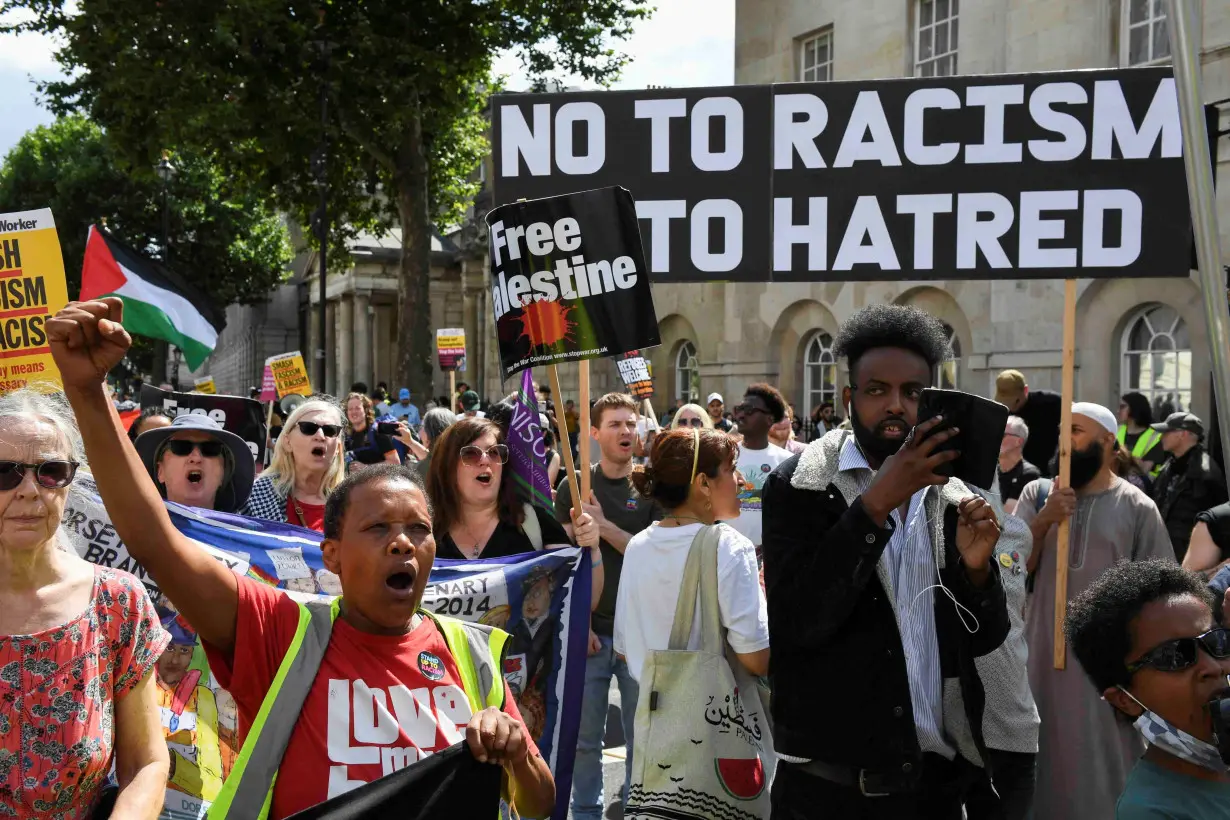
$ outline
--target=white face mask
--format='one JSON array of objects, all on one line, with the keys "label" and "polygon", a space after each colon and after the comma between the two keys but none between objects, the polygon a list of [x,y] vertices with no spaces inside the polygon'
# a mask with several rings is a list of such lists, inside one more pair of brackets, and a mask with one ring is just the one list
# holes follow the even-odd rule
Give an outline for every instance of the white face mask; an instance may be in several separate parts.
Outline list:
[{"label": "white face mask", "polygon": [[1181,759],[1198,766],[1220,773],[1230,771],[1230,767],[1223,761],[1217,748],[1211,744],[1193,736],[1171,724],[1163,718],[1150,710],[1125,688],[1118,687],[1144,710],[1141,716],[1135,720],[1134,726],[1149,743]]}]

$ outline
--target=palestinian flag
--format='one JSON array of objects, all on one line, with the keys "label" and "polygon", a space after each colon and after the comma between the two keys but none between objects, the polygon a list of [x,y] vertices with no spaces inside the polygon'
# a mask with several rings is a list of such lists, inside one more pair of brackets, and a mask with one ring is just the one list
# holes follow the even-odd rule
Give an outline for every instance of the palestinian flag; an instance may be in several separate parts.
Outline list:
[{"label": "palestinian flag", "polygon": [[131,333],[167,341],[181,350],[191,370],[197,370],[216,346],[218,334],[225,326],[225,318],[200,291],[160,263],[141,254],[95,226],[90,227],[82,274],[81,301],[117,295],[124,300],[124,327]]}]

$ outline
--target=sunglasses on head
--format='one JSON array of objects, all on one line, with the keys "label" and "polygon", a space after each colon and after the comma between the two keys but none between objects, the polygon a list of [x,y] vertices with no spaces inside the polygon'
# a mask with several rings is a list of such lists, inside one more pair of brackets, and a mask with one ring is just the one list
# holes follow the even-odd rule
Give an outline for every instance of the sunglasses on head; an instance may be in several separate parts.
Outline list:
[{"label": "sunglasses on head", "polygon": [[493,463],[506,464],[508,456],[508,447],[502,444],[498,444],[486,450],[474,445],[466,445],[461,448],[460,453],[462,463],[471,466],[479,466],[485,457]]},{"label": "sunglasses on head", "polygon": [[1164,672],[1175,672],[1189,668],[1197,662],[1199,648],[1203,648],[1214,659],[1224,659],[1230,656],[1230,629],[1219,627],[1197,636],[1174,639],[1161,644],[1136,661],[1128,664],[1126,668],[1132,674],[1144,668],[1151,668]]},{"label": "sunglasses on head", "polygon": [[693,418],[680,419],[678,424],[682,427],[688,427],[703,428],[704,424],[703,420],[698,418],[692,417]]},{"label": "sunglasses on head", "polygon": [[342,429],[340,425],[328,424],[321,424],[310,421],[298,421],[297,426],[301,433],[307,436],[314,436],[317,431],[322,431],[327,438],[334,438],[338,436]]},{"label": "sunglasses on head", "polygon": [[199,450],[203,457],[212,458],[220,457],[223,453],[224,445],[216,440],[198,441],[179,439],[170,439],[167,443],[167,450],[176,456],[187,457],[195,450]]},{"label": "sunglasses on head", "polygon": [[27,470],[33,470],[36,483],[44,488],[51,489],[61,489],[71,483],[79,466],[77,462],[64,460],[51,460],[36,464],[28,464],[12,461],[0,461],[0,491],[8,491],[17,488],[23,480]]}]

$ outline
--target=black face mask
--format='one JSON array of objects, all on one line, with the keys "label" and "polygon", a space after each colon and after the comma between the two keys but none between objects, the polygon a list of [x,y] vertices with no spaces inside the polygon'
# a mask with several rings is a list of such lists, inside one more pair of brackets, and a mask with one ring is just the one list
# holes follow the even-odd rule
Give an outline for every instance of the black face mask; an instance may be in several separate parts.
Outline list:
[{"label": "black face mask", "polygon": [[[896,453],[904,443],[904,439],[893,440],[882,437],[872,430],[861,423],[852,400],[849,409],[851,424],[856,440],[867,458],[881,463]],[[909,429],[903,417],[888,417],[900,421]]]},{"label": "black face mask", "polygon": [[[1084,450],[1073,449],[1070,460],[1070,486],[1074,489],[1079,489],[1087,485],[1096,476],[1103,466],[1103,455],[1101,444],[1097,442],[1093,442]],[[1050,461],[1050,467],[1052,475],[1059,475],[1059,461],[1057,453]]]}]

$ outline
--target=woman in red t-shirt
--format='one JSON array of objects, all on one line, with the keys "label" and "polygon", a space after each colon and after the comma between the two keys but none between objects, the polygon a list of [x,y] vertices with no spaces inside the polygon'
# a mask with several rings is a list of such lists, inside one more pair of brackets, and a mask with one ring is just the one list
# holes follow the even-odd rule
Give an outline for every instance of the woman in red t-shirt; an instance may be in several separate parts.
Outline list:
[{"label": "woman in red t-shirt", "polygon": [[[457,665],[434,621],[419,611],[436,551],[429,502],[416,473],[400,465],[379,465],[353,474],[336,488],[327,505],[322,546],[325,567],[342,579],[340,610],[319,670],[296,723],[273,795],[270,817],[277,820],[395,770],[463,739],[478,760],[502,766],[505,790],[522,817],[548,817],[555,804],[555,786],[551,772],[532,741],[506,688],[503,709],[487,708],[473,714],[460,683]],[[236,575],[177,530],[103,390],[105,376],[124,356],[132,341],[122,326],[122,300],[112,298],[69,305],[46,324],[50,346],[92,461],[109,467],[98,488],[121,538],[206,645],[211,667],[238,702],[241,724],[250,725],[292,639],[299,612],[284,594]]]},{"label": "woman in red t-shirt", "polygon": [[344,428],[341,411],[335,404],[318,399],[304,401],[290,414],[276,443],[270,465],[254,482],[251,493],[241,514],[251,517],[287,523],[322,532],[324,527],[324,507],[327,496],[345,477],[344,454],[339,438]]}]

